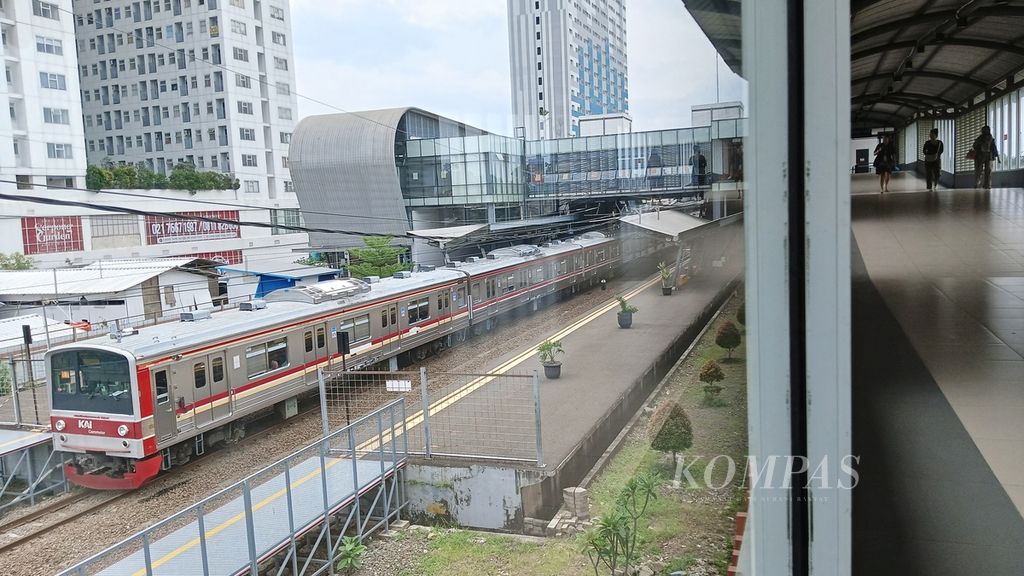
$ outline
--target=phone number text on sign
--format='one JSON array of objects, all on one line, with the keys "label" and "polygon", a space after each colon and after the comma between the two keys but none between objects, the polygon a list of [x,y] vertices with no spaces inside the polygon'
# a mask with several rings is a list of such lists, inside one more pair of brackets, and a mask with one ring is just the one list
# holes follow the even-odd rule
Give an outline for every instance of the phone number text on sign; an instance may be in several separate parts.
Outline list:
[{"label": "phone number text on sign", "polygon": [[[175,219],[163,217],[147,216],[147,240],[149,244],[155,244],[235,238],[239,238],[239,228],[238,224],[232,224],[194,219]],[[222,211],[224,212],[183,213],[182,216],[196,216],[234,220],[238,219],[238,211]]]}]

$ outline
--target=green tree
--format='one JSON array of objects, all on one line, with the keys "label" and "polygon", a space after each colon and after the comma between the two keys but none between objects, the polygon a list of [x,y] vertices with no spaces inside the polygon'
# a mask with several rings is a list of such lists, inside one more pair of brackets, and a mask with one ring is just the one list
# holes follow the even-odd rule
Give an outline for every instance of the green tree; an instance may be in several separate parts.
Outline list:
[{"label": "green tree", "polygon": [[136,184],[138,188],[150,190],[155,189],[166,189],[169,185],[168,179],[165,175],[157,173],[140,163],[136,169],[137,177]]},{"label": "green tree", "polygon": [[96,165],[90,165],[87,167],[86,182],[86,187],[91,190],[98,190],[111,188],[113,181],[111,172],[107,169]]},{"label": "green tree", "polygon": [[120,189],[135,189],[140,187],[138,183],[138,170],[136,166],[131,164],[113,166],[109,168],[112,178],[112,187]]},{"label": "green tree", "polygon": [[34,264],[32,259],[19,252],[13,252],[9,254],[0,253],[0,270],[27,270],[33,268]]},{"label": "green tree", "polygon": [[679,487],[681,479],[683,461],[678,458],[678,453],[687,450],[692,446],[693,436],[691,423],[683,407],[675,401],[670,401],[662,406],[656,415],[654,422],[658,425],[658,429],[651,443],[652,448],[659,451],[671,453],[676,465],[675,476],[673,482],[673,487]]},{"label": "green tree", "polygon": [[720,405],[717,398],[722,390],[722,386],[716,384],[725,379],[725,375],[719,364],[712,359],[703,365],[699,374],[699,380],[705,383],[703,388],[705,396],[704,401],[706,405],[711,406]]},{"label": "green tree", "polygon": [[203,185],[205,179],[198,173],[193,165],[188,163],[182,163],[174,166],[168,179],[168,183],[171,189],[196,191],[206,189]]},{"label": "green tree", "polygon": [[351,276],[359,278],[370,276],[377,276],[384,277],[391,276],[396,272],[410,269],[412,267],[407,263],[399,262],[399,257],[405,253],[405,248],[390,245],[392,238],[388,236],[366,236],[362,238],[367,248],[350,249],[350,255],[353,263],[348,266]]},{"label": "green tree", "polygon": [[741,335],[735,324],[730,321],[725,321],[719,328],[716,334],[715,343],[721,347],[727,349],[729,358],[731,358],[732,351],[739,346],[741,342]]}]

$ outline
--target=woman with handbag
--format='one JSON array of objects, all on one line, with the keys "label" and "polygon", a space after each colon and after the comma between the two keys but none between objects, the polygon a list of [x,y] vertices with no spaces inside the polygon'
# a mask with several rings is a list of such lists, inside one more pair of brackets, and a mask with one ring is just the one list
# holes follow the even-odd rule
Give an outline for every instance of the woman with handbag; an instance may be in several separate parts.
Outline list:
[{"label": "woman with handbag", "polygon": [[896,155],[891,136],[886,134],[874,150],[874,164],[876,171],[880,178],[880,193],[889,192],[888,187],[895,164]]},{"label": "woman with handbag", "polygon": [[990,127],[986,125],[982,129],[980,135],[976,138],[967,154],[967,158],[974,161],[974,169],[976,184],[976,188],[983,189],[991,189],[991,164],[993,155],[994,141],[992,136]]}]

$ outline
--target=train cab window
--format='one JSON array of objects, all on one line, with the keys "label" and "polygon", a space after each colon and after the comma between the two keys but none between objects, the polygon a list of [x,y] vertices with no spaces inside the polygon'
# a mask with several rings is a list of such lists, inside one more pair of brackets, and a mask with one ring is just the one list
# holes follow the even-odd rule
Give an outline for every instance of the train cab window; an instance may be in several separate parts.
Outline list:
[{"label": "train cab window", "polygon": [[314,347],[313,344],[313,331],[307,331],[304,335],[304,348],[306,353],[312,352]]},{"label": "train cab window", "polygon": [[381,311],[381,327],[384,328],[388,327],[389,323],[388,322],[388,309],[387,311],[386,309]]},{"label": "train cab window", "polygon": [[456,297],[458,308],[464,308],[467,306],[466,297],[466,291],[465,287],[460,287],[457,291],[457,295]]},{"label": "train cab window", "polygon": [[430,302],[429,298],[422,298],[416,300],[410,301],[408,305],[408,316],[410,325],[419,322],[426,320],[430,318],[429,306]]},{"label": "train cab window", "polygon": [[194,384],[196,389],[203,388],[207,385],[207,378],[205,363],[200,362],[194,365],[193,372],[194,370]]},{"label": "train cab window", "polygon": [[316,333],[316,346],[319,350],[326,346],[326,335],[325,328],[317,328]]},{"label": "train cab window", "polygon": [[168,374],[166,370],[162,370],[155,373],[154,377],[157,405],[161,405],[166,404],[169,400],[169,389]]},{"label": "train cab window", "polygon": [[223,381],[224,377],[224,363],[223,359],[218,357],[211,360],[211,377],[213,382],[216,383]]}]

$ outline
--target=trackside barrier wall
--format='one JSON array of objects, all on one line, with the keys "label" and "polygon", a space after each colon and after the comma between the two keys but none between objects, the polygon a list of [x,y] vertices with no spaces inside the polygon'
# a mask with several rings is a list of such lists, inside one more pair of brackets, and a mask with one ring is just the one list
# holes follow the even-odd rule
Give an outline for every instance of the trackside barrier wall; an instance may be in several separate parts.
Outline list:
[{"label": "trackside barrier wall", "polygon": [[266,574],[311,575],[334,573],[333,562],[345,535],[361,539],[399,519],[406,505],[403,472],[408,452],[405,434],[406,410],[400,398],[354,420],[351,424],[62,572],[61,575],[126,574],[192,574],[197,575]]}]

